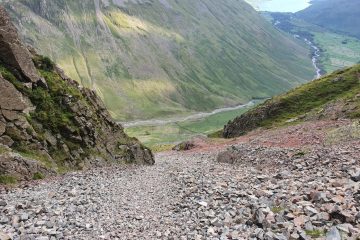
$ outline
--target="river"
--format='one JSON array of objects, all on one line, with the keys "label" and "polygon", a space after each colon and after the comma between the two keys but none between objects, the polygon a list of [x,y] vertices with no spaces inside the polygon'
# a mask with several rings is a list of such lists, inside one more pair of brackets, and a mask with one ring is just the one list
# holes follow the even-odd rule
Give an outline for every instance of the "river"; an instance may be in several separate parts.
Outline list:
[{"label": "river", "polygon": [[318,65],[318,61],[320,56],[320,49],[312,42],[306,38],[304,38],[304,40],[312,49],[312,62],[314,67],[316,71],[316,75],[315,76],[317,79],[321,77],[321,70]]}]

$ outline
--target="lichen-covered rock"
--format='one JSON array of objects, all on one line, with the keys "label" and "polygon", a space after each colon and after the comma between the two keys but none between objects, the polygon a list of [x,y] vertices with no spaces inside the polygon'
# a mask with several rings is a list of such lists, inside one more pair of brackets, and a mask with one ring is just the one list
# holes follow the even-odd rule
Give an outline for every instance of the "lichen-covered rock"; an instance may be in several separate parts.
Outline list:
[{"label": "lichen-covered rock", "polygon": [[0,152],[0,175],[13,175],[19,180],[29,180],[36,173],[47,175],[52,174],[59,169],[80,169],[117,163],[154,164],[154,158],[150,150],[143,146],[137,139],[128,137],[124,132],[123,127],[113,120],[103,104],[94,91],[79,86],[78,83],[64,75],[62,71],[48,58],[37,55],[34,51],[28,51],[20,42],[14,27],[9,20],[4,9],[0,7],[0,144],[11,147],[11,154]]},{"label": "lichen-covered rock", "polygon": [[196,147],[195,146],[195,145],[193,141],[185,141],[183,142],[182,142],[173,147],[172,150],[177,151],[185,151],[190,150]]}]

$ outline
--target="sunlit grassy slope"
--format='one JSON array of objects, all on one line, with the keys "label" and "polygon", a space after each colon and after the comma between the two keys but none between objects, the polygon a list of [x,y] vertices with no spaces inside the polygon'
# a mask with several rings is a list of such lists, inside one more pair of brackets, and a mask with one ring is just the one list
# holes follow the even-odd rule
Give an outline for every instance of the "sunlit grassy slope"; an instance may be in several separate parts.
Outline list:
[{"label": "sunlit grassy slope", "polygon": [[345,118],[356,119],[360,118],[360,64],[353,67],[333,72],[333,73],[296,88],[284,94],[276,96],[253,109],[236,118],[224,128],[224,137],[235,137],[241,135],[258,127],[269,127],[285,125],[303,121],[307,119],[326,119]]},{"label": "sunlit grassy slope", "polygon": [[233,105],[244,102],[254,97],[267,97],[284,91],[310,79],[314,76],[308,49],[275,29],[245,2],[236,0],[208,0],[198,1],[188,0],[120,1],[110,1],[34,0],[20,0],[18,1],[4,1],[26,42],[33,46],[41,53],[54,59],[65,71],[71,77],[79,81],[85,86],[95,89],[102,98],[114,117],[119,120],[160,117],[197,111],[205,111],[227,105]]}]

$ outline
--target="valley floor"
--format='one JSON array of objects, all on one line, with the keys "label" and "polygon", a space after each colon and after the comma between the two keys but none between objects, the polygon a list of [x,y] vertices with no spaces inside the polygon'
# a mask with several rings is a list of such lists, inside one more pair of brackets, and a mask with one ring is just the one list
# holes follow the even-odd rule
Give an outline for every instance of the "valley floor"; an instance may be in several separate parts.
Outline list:
[{"label": "valley floor", "polygon": [[[61,177],[29,183],[16,188],[0,188],[0,240],[2,231],[16,239],[215,239],[308,239],[312,238],[341,240],[340,235],[345,239],[357,239],[360,233],[360,124],[347,121],[320,121],[291,126],[276,130],[268,130],[256,131],[238,139],[215,141],[201,140],[195,141],[198,148],[185,152],[166,152],[157,154],[155,166],[130,166],[101,169],[68,174]],[[234,164],[218,163],[217,160],[230,161],[232,154],[236,156]],[[228,153],[217,157],[226,148]]]}]

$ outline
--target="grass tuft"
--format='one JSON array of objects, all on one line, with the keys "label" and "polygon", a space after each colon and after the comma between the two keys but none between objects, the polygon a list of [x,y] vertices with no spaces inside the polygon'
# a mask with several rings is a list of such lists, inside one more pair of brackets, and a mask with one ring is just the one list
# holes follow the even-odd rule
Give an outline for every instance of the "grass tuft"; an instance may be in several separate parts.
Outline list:
[{"label": "grass tuft", "polygon": [[7,175],[0,175],[0,184],[10,185],[11,184],[15,184],[17,183],[17,179],[13,176]]},{"label": "grass tuft", "polygon": [[42,173],[38,172],[34,173],[34,174],[32,178],[34,180],[40,180],[45,178],[45,177]]}]

